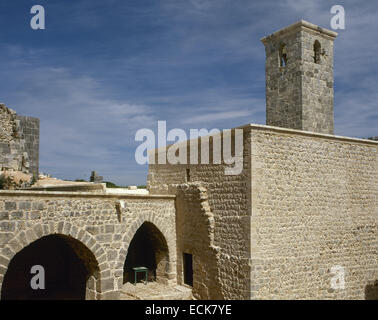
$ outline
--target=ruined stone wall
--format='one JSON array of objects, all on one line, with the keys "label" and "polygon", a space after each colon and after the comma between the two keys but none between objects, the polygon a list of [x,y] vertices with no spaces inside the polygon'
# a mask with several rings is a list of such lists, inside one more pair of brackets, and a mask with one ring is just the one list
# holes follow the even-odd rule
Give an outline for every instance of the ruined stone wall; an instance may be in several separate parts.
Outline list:
[{"label": "ruined stone wall", "polygon": [[19,124],[16,120],[16,113],[12,110],[6,107],[2,104],[0,104],[0,170],[5,169],[9,169],[19,171],[27,170],[28,169],[22,166],[23,159],[25,155],[23,154],[24,150],[23,141],[21,141],[19,134]]},{"label": "ruined stone wall", "polygon": [[[194,290],[199,298],[249,299],[250,290],[249,245],[250,197],[249,132],[244,134],[243,167],[241,174],[235,175],[225,175],[225,164],[213,164],[210,156],[210,164],[189,164],[185,165],[155,164],[149,166],[148,188],[151,193],[160,193],[177,194],[178,198],[177,203],[178,227],[178,242],[183,251],[189,248],[195,252],[201,251],[204,244],[208,247],[207,251],[203,251],[198,258],[194,252],[193,257],[196,269],[194,272],[200,272],[200,275],[194,275],[194,279],[204,279],[194,283]],[[214,221],[214,227],[210,229],[204,227],[200,228],[199,223],[207,225],[206,219],[200,213],[198,194],[194,190],[184,185],[188,183],[201,182],[201,186],[205,189],[210,212]],[[213,269],[214,263],[214,253],[209,246],[209,237],[214,238],[212,245],[218,249],[216,256],[218,269],[218,275],[203,275]],[[219,279],[218,291],[213,289],[214,283],[210,283],[213,276]],[[212,156],[213,144],[210,139],[209,149]],[[178,263],[182,258],[183,252],[178,252]],[[202,239],[203,243],[196,242],[194,238]],[[207,260],[204,252],[210,252]],[[190,151],[188,145],[188,158],[190,158]],[[187,169],[190,169],[188,182]]]},{"label": "ruined stone wall", "polygon": [[[328,136],[262,126],[252,126],[252,164],[252,204],[251,233],[252,299],[365,299],[365,289],[378,279],[378,230],[377,226],[378,214],[378,143],[371,141]],[[345,269],[345,290],[336,290],[331,288],[332,268],[338,265]]]},{"label": "ruined stone wall", "polygon": [[14,129],[14,112],[11,110],[5,107],[4,105],[0,104],[0,124],[1,122],[0,131],[0,142],[3,143],[9,142],[13,139]]},{"label": "ruined stone wall", "polygon": [[40,122],[38,118],[22,116],[17,116],[17,118],[20,122],[20,135],[24,141],[24,152],[28,153],[29,167],[29,172],[35,175],[38,179],[39,169],[39,142]]},{"label": "ruined stone wall", "polygon": [[176,208],[177,212],[176,216],[177,222],[177,253],[177,276],[179,284],[184,284],[184,272],[183,253],[188,253],[192,255],[193,259],[193,297],[200,299],[223,299],[222,286],[222,282],[220,278],[221,261],[218,247],[214,243],[214,237],[215,221],[209,205],[207,191],[200,183],[188,183],[180,185],[177,189]]},{"label": "ruined stone wall", "polygon": [[35,173],[36,177],[38,177],[39,156],[39,119],[30,117],[18,116],[15,111],[8,108],[3,104],[0,104],[0,171],[2,170],[21,171],[27,173]]},{"label": "ruined stone wall", "polygon": [[153,223],[163,235],[167,243],[169,254],[169,262],[166,273],[167,283],[176,283],[176,234],[174,197],[166,196],[114,196],[79,193],[59,192],[0,191],[0,288],[9,263],[15,254],[32,242],[44,236],[52,234],[62,234],[76,239],[86,246],[93,254],[98,261],[100,282],[95,291],[88,289],[87,298],[92,299],[117,299],[123,282],[123,269],[129,245],[135,233],[143,223],[147,221]]}]

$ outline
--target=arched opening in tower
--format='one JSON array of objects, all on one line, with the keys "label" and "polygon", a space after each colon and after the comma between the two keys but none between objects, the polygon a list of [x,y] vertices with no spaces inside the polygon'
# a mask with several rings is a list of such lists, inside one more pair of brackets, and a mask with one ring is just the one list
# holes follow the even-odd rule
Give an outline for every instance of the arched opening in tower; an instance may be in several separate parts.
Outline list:
[{"label": "arched opening in tower", "polygon": [[314,62],[318,64],[320,64],[321,60],[321,45],[319,41],[317,39],[314,43],[313,50],[314,48]]},{"label": "arched opening in tower", "polygon": [[[167,279],[167,273],[169,269],[169,256],[167,243],[163,235],[154,224],[145,221],[139,229],[138,229],[130,243],[124,266],[123,283],[130,282],[134,282],[135,273],[133,268],[144,267],[148,269],[148,281],[155,281],[164,283]],[[137,273],[137,281],[143,279],[145,275],[142,273]]]},{"label": "arched opening in tower", "polygon": [[281,43],[279,49],[279,63],[280,67],[286,67],[288,59],[287,56],[287,52],[286,45],[283,43]]},{"label": "arched opening in tower", "polygon": [[17,253],[10,262],[6,273],[5,274],[1,292],[1,299],[8,300],[79,300],[87,298],[94,298],[99,271],[97,262],[92,252],[83,244],[77,240],[71,237],[63,235],[50,235],[41,238],[35,241]]}]

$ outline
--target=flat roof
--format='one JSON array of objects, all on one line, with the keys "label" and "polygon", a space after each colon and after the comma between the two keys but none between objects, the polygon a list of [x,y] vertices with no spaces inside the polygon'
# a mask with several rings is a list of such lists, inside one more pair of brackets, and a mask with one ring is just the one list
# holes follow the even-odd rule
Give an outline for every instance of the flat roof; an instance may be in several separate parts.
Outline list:
[{"label": "flat roof", "polygon": [[0,196],[9,196],[20,197],[24,196],[43,197],[72,197],[81,198],[79,197],[88,198],[96,198],[119,199],[174,199],[177,197],[174,195],[152,194],[126,194],[122,195],[118,194],[108,194],[88,192],[77,192],[55,191],[42,191],[20,190],[0,190]]},{"label": "flat roof", "polygon": [[254,124],[248,124],[243,126],[237,127],[241,129],[250,128],[260,130],[279,132],[285,133],[302,135],[307,136],[330,139],[344,141],[359,143],[368,144],[378,146],[378,141],[366,139],[349,137],[329,134],[319,133],[307,131],[292,129],[280,127],[264,125]]},{"label": "flat roof", "polygon": [[284,34],[292,31],[299,28],[308,29],[318,32],[319,32],[333,39],[337,37],[338,33],[311,23],[304,20],[301,20],[281,29],[269,35],[262,38],[261,39],[261,40],[264,44],[270,39]]}]

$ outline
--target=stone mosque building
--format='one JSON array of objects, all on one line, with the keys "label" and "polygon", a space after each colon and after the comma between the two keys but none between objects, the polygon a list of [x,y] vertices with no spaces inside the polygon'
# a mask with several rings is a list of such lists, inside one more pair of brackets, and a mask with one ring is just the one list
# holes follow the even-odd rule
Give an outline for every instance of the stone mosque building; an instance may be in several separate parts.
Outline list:
[{"label": "stone mosque building", "polygon": [[[0,281],[1,299],[190,299],[378,299],[378,141],[334,136],[333,97],[333,47],[336,33],[304,21],[300,21],[261,39],[266,51],[266,125],[247,124],[238,128],[243,130],[242,172],[237,175],[225,175],[226,164],[149,164],[147,192],[109,193],[102,183],[69,184],[37,187],[24,183],[18,188],[0,190]],[[14,172],[38,178],[39,119],[19,116],[4,105],[0,105],[0,169],[4,172]],[[32,269],[37,264],[45,269],[45,289],[31,289]],[[135,267],[147,267],[147,285],[134,285]],[[213,136],[208,140],[211,148],[214,140]]]}]

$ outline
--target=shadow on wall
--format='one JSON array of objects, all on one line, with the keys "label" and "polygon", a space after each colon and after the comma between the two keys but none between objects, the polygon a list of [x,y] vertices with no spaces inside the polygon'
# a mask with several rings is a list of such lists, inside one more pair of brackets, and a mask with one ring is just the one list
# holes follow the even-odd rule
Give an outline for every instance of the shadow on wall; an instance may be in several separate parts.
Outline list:
[{"label": "shadow on wall", "polygon": [[370,284],[366,285],[365,290],[365,299],[368,300],[378,300],[378,280],[374,280],[376,281],[372,284]]}]

